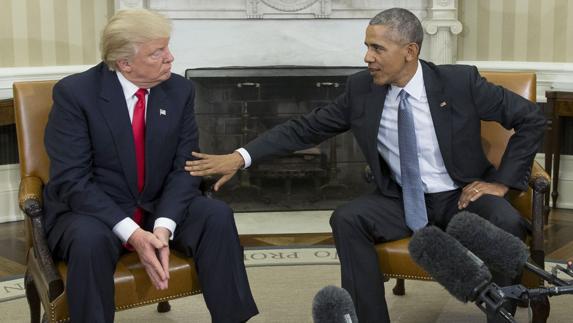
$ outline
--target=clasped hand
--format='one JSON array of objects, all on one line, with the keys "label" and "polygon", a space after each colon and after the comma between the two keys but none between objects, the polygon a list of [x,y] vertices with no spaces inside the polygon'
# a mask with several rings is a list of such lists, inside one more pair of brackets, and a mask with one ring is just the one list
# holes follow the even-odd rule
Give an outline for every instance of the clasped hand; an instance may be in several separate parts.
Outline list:
[{"label": "clasped hand", "polygon": [[458,209],[463,209],[467,207],[470,203],[475,201],[485,194],[496,195],[494,196],[504,197],[508,190],[508,188],[506,185],[498,183],[492,183],[480,181],[474,181],[464,187],[460,196],[458,203]]},{"label": "clasped hand", "polygon": [[222,175],[214,185],[214,190],[217,191],[229,180],[233,177],[238,170],[244,166],[244,161],[242,156],[237,151],[230,154],[222,155],[212,155],[192,152],[192,155],[198,159],[186,162],[185,171],[189,171],[192,176]]},{"label": "clasped hand", "polygon": [[159,290],[167,289],[169,277],[169,243],[170,231],[162,227],[157,227],[153,233],[139,228],[130,236],[128,243],[134,248],[150,279],[155,288]]}]

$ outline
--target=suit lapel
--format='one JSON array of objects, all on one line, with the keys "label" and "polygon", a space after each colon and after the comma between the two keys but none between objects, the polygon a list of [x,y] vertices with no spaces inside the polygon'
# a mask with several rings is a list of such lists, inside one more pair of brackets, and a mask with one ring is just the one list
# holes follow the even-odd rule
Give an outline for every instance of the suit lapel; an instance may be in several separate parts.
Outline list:
[{"label": "suit lapel", "polygon": [[115,145],[123,170],[126,175],[130,190],[134,197],[138,196],[137,183],[136,161],[133,134],[127,106],[121,85],[115,73],[109,71],[104,67],[101,87],[100,100],[100,108],[114,139]]},{"label": "suit lapel", "polygon": [[[378,157],[377,142],[378,133],[380,125],[381,117],[386,96],[388,90],[388,86],[378,86],[372,83],[371,88],[371,92],[365,97],[364,106],[364,114],[368,143],[368,150],[372,152],[371,157],[370,165],[372,165],[372,170],[375,178],[378,182],[382,178],[380,160]],[[381,182],[377,184],[381,186]]]},{"label": "suit lapel", "polygon": [[441,80],[434,69],[428,66],[426,62],[422,61],[423,75],[425,88],[436,135],[442,156],[447,169],[452,169],[453,164],[452,159],[451,143],[452,141],[452,110],[453,108],[445,95],[443,85]]},{"label": "suit lapel", "polygon": [[159,160],[158,156],[161,156],[161,147],[165,142],[165,138],[169,129],[170,119],[174,114],[170,113],[166,94],[161,85],[159,85],[151,89],[147,104],[146,123],[145,164],[146,171],[144,193],[148,185],[152,170],[156,168]]}]

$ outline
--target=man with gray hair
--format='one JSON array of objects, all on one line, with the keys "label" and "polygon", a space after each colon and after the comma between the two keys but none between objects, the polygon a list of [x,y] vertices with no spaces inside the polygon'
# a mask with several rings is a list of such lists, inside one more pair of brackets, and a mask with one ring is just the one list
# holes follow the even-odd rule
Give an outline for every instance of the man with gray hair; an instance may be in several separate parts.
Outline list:
[{"label": "man with gray hair", "polygon": [[179,282],[169,280],[169,246],[194,259],[205,301],[213,321],[235,323],[245,321],[258,313],[250,290],[232,210],[222,202],[202,196],[198,188],[202,178],[190,176],[183,169],[185,160],[192,158],[191,152],[198,150],[198,132],[194,114],[194,86],[190,81],[171,73],[173,57],[168,47],[171,29],[170,20],[152,11],[137,9],[120,11],[111,18],[103,31],[101,45],[103,62],[84,72],[64,78],[55,85],[53,92],[53,105],[45,132],[45,145],[50,161],[50,179],[44,190],[45,216],[44,224],[49,246],[55,256],[67,263],[66,293],[72,322],[112,322],[114,318],[114,273],[119,256],[132,250],[137,253],[154,287],[159,291]]},{"label": "man with gray hair", "polygon": [[[519,214],[504,197],[509,189],[526,190],[531,166],[544,131],[545,118],[535,104],[482,78],[475,67],[458,65],[437,65],[418,59],[424,32],[418,18],[408,10],[393,7],[380,13],[370,21],[365,34],[366,53],[364,59],[369,69],[349,77],[343,94],[330,104],[316,109],[310,113],[277,126],[250,142],[245,147],[227,155],[192,154],[199,160],[188,161],[185,169],[195,176],[223,174],[215,186],[217,190],[240,169],[247,167],[265,157],[285,155],[317,144],[340,133],[351,130],[372,171],[376,190],[337,208],[330,221],[341,264],[342,285],[352,296],[359,321],[364,323],[389,322],[389,315],[384,297],[384,286],[374,244],[404,238],[429,224],[445,228],[454,214],[463,209],[476,213],[503,229],[521,238],[525,237],[527,229]],[[481,145],[480,120],[496,121],[515,132],[510,140],[499,168],[495,169],[488,161]],[[490,321],[501,319],[492,315]]]}]

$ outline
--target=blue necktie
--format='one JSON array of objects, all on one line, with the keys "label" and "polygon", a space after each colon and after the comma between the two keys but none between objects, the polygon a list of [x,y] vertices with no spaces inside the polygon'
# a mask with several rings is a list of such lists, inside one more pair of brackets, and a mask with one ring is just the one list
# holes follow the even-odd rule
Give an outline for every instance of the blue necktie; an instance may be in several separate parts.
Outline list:
[{"label": "blue necktie", "polygon": [[421,177],[417,153],[417,143],[413,115],[410,107],[407,102],[408,93],[402,89],[399,94],[400,100],[398,114],[398,135],[400,162],[402,191],[403,191],[403,199],[406,223],[411,230],[416,231],[426,226],[427,222],[427,214]]}]

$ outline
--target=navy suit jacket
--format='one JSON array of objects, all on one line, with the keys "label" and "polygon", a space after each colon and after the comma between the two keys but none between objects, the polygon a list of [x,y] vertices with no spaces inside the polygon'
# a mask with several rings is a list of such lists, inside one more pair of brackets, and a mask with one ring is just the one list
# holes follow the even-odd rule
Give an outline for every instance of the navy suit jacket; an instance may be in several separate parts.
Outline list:
[{"label": "navy suit jacket", "polygon": [[[473,66],[455,65],[436,65],[421,60],[426,92],[436,135],[445,166],[452,179],[461,186],[476,180],[496,181],[516,190],[526,190],[533,160],[545,129],[546,121],[540,109],[533,103],[510,91],[486,81]],[[398,197],[399,188],[390,175],[390,168],[380,156],[377,149],[377,137],[384,103],[389,86],[379,86],[374,83],[368,70],[349,76],[345,92],[332,103],[316,109],[304,116],[291,120],[268,131],[245,146],[254,162],[271,155],[283,155],[318,144],[324,140],[340,133],[351,130],[373,173],[377,187],[382,194]],[[480,120],[497,121],[507,129],[514,129],[515,133],[511,138],[497,171],[487,159],[482,147],[480,132]]]},{"label": "navy suit jacket", "polygon": [[199,187],[200,179],[189,175],[183,168],[186,160],[193,159],[190,152],[198,150],[198,132],[194,114],[194,88],[191,82],[174,74],[167,80],[152,88],[148,98],[146,118],[145,157],[145,186],[140,194],[137,187],[136,161],[131,122],[123,92],[115,72],[110,71],[103,62],[87,71],[64,78],[55,85],[53,92],[53,105],[45,132],[45,145],[50,161],[50,179],[44,190],[44,201],[45,209],[44,224],[52,248],[69,222],[80,216],[95,217],[111,229],[120,221],[131,216],[137,206],[147,211],[151,221],[158,217],[167,217],[179,224],[185,218],[190,200],[200,194]]}]

